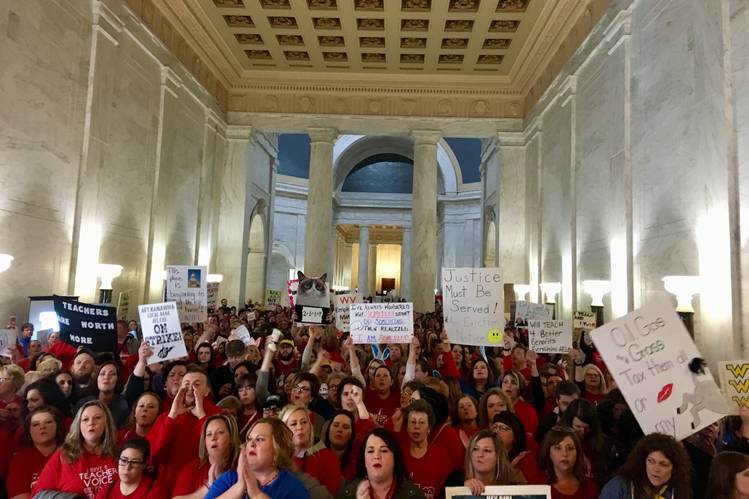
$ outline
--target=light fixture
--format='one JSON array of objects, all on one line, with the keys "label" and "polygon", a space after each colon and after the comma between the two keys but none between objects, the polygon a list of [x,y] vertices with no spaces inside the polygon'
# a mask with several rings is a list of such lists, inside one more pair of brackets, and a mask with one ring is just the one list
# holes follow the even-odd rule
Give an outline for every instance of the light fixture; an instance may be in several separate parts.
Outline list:
[{"label": "light fixture", "polygon": [[221,283],[223,280],[223,274],[208,274],[207,277],[207,282],[210,283]]},{"label": "light fixture", "polygon": [[540,285],[541,290],[545,296],[545,302],[549,304],[556,304],[556,295],[560,292],[562,287],[560,282],[542,282]]},{"label": "light fixture", "polygon": [[97,265],[97,277],[100,279],[101,283],[99,290],[99,303],[111,303],[112,295],[112,281],[121,275],[123,268],[121,265],[113,264],[100,264]]},{"label": "light fixture", "polygon": [[8,254],[0,254],[0,272],[4,272],[9,269],[14,258],[12,255]]},{"label": "light fixture", "polygon": [[516,297],[516,301],[520,301],[525,300],[526,295],[532,291],[532,287],[527,284],[513,284],[513,289],[515,293]]},{"label": "light fixture", "polygon": [[583,280],[582,284],[584,291],[590,295],[592,299],[591,306],[594,307],[603,307],[603,297],[610,292],[611,284],[609,280]]},{"label": "light fixture", "polygon": [[671,275],[662,278],[665,290],[677,297],[677,305],[676,312],[694,313],[692,302],[692,297],[700,292],[700,282],[701,280],[699,276],[681,276]]}]

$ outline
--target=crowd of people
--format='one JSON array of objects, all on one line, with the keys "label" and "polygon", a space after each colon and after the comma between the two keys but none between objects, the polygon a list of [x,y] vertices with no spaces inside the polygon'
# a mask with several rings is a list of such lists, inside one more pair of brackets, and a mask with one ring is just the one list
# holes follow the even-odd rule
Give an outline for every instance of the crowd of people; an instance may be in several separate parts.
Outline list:
[{"label": "crowd of people", "polygon": [[[553,499],[749,499],[749,409],[707,427],[681,442],[665,434],[643,435],[631,411],[586,332],[581,332],[579,346],[567,355],[541,355],[528,349],[527,328],[509,324],[501,347],[478,348],[452,343],[443,327],[439,301],[434,313],[416,314],[411,344],[360,345],[332,325],[298,325],[292,310],[279,306],[270,309],[251,302],[238,310],[223,303],[204,323],[182,325],[188,358],[148,365],[153,352],[134,321],[117,323],[118,346],[115,352],[96,352],[66,344],[53,333],[45,345],[35,339],[32,324],[8,324],[19,332],[16,348],[0,367],[0,494],[12,499],[43,498],[277,498],[438,499],[449,486],[466,486],[476,496],[492,485],[550,484]],[[251,332],[251,341],[243,342],[232,332],[242,324]]]}]

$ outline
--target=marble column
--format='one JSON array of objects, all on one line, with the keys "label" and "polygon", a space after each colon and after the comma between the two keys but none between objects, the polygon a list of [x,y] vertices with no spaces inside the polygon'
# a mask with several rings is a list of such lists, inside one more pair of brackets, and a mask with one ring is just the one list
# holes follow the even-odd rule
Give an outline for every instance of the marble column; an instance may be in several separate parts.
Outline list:
[{"label": "marble column", "polygon": [[434,131],[413,131],[412,135],[414,139],[414,171],[412,212],[413,246],[410,252],[411,261],[410,272],[411,295],[415,312],[434,312],[434,289],[437,273],[437,146],[442,133]]},{"label": "marble column", "polygon": [[371,244],[369,247],[369,277],[368,275],[369,290],[368,294],[372,296],[376,294],[378,285],[377,280],[377,244]]},{"label": "marble column", "polygon": [[368,295],[369,283],[369,271],[368,267],[369,253],[369,226],[360,226],[359,241],[358,283],[357,286],[360,294],[364,296]]},{"label": "marble column", "polygon": [[400,290],[400,297],[408,300],[410,297],[410,251],[411,227],[403,227],[403,240],[401,250]]},{"label": "marble column", "polygon": [[330,128],[309,128],[308,132],[311,140],[309,185],[307,214],[305,230],[304,263],[304,271],[306,275],[317,276],[330,271],[330,255],[332,251],[330,244],[330,236],[333,219],[332,186],[333,147],[337,134],[337,130]]}]

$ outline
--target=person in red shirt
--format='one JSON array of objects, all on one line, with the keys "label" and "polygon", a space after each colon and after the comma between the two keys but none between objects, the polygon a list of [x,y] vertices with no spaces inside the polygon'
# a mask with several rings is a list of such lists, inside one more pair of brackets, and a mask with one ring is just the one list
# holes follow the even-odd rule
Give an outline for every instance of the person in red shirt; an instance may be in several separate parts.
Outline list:
[{"label": "person in red shirt", "polygon": [[507,410],[495,415],[493,419],[492,430],[499,438],[503,444],[513,467],[520,472],[528,483],[533,483],[538,480],[540,473],[538,466],[538,444],[531,438],[529,438],[521,421],[513,412]]},{"label": "person in red shirt", "polygon": [[337,410],[327,427],[323,437],[323,442],[327,448],[331,450],[337,457],[342,476],[345,481],[350,480],[356,476],[356,455],[352,452],[355,439],[355,420],[354,416],[351,412],[344,409]]},{"label": "person in red shirt", "polygon": [[527,384],[530,384],[532,376],[531,369],[531,361],[527,358],[528,348],[520,343],[516,343],[512,348],[509,356],[503,357],[502,361],[503,372],[507,372],[511,370],[515,370],[522,374]]},{"label": "person in red shirt", "polygon": [[199,447],[199,457],[186,466],[180,473],[172,493],[175,499],[202,499],[206,495],[216,478],[236,465],[240,450],[240,439],[236,421],[232,415],[221,413],[207,418],[202,430]]},{"label": "person in red shirt", "polygon": [[504,447],[495,434],[489,430],[481,430],[471,438],[467,450],[465,461],[465,477],[464,486],[468,487],[473,495],[483,495],[487,486],[495,486],[516,485],[528,483],[522,475],[512,467]]},{"label": "person in red shirt", "polygon": [[106,405],[97,400],[84,403],[76,415],[62,447],[51,455],[32,491],[32,498],[39,492],[49,490],[80,494],[90,499],[94,499],[99,490],[114,482],[117,474],[116,456],[117,434],[113,418]]},{"label": "person in red shirt", "polygon": [[273,362],[275,369],[275,375],[278,376],[285,375],[294,370],[299,368],[299,360],[295,354],[295,346],[293,340],[286,338],[279,340],[278,347],[278,354]]},{"label": "person in red shirt", "polygon": [[18,394],[25,381],[23,370],[19,366],[12,364],[0,366],[0,425],[8,429],[12,434],[20,424],[20,411],[23,405],[23,400]]},{"label": "person in red shirt", "polygon": [[115,481],[99,490],[96,499],[161,499],[168,496],[161,483],[144,473],[150,456],[150,443],[143,437],[133,437],[125,443],[118,457],[118,476]]},{"label": "person in red shirt", "polygon": [[528,433],[534,436],[538,426],[538,416],[533,405],[524,400],[522,394],[525,393],[526,385],[523,375],[513,370],[508,372],[503,376],[501,387],[513,403],[514,412],[518,415]]},{"label": "person in red shirt", "polygon": [[495,387],[487,391],[481,398],[479,402],[479,426],[483,429],[488,429],[490,428],[495,415],[503,411],[514,411],[514,405],[508,395],[500,388]]},{"label": "person in red shirt", "polygon": [[459,437],[464,446],[467,447],[470,438],[480,430],[477,419],[479,407],[476,399],[469,395],[464,395],[457,401],[456,408],[456,413],[453,422],[458,430]]},{"label": "person in red shirt", "polygon": [[169,364],[164,371],[164,377],[165,381],[164,386],[165,391],[162,403],[161,412],[166,413],[170,411],[172,403],[182,385],[182,381],[187,371],[187,363],[184,361],[178,360]]},{"label": "person in red shirt", "polygon": [[210,400],[210,385],[206,373],[197,366],[190,366],[183,378],[182,384],[168,414],[161,413],[147,437],[152,446],[153,464],[160,467],[160,481],[163,477],[166,490],[171,491],[181,470],[198,456],[199,444],[202,428],[206,418],[222,411]]},{"label": "person in red shirt", "polygon": [[14,453],[9,469],[6,487],[9,499],[30,499],[32,489],[49,458],[64,441],[65,435],[61,414],[58,410],[52,407],[40,407],[33,410],[25,419],[21,444]]},{"label": "person in red shirt", "polygon": [[402,439],[401,443],[405,465],[411,481],[420,488],[426,499],[433,499],[438,498],[444,486],[446,480],[453,468],[450,457],[446,451],[438,445],[430,444],[428,439],[431,428],[434,424],[435,417],[430,405],[425,400],[416,400],[408,406],[404,415],[406,426],[407,439]]},{"label": "person in red shirt", "polygon": [[252,425],[263,416],[256,393],[257,375],[254,373],[240,375],[236,383],[236,394],[242,405],[242,409],[238,417],[238,423],[240,439],[247,433]]},{"label": "person in red shirt", "polygon": [[586,480],[582,458],[582,446],[575,432],[570,428],[555,426],[547,433],[539,457],[539,464],[543,474],[536,483],[551,485],[552,499],[598,499],[598,488],[592,480]]},{"label": "person in red shirt", "polygon": [[393,381],[390,370],[385,364],[379,364],[375,369],[371,381],[370,379],[371,388],[366,390],[365,403],[368,409],[373,416],[375,421],[378,425],[383,426],[391,418],[393,414],[400,406],[400,394],[399,390],[393,390]]},{"label": "person in red shirt", "polygon": [[[605,378],[601,370],[594,364],[588,364],[582,368],[582,374],[583,380],[580,384],[582,390],[583,398],[596,406],[604,399],[608,390]],[[578,381],[578,371],[576,368],[576,381]]]},{"label": "person in red shirt", "polygon": [[146,391],[139,396],[134,405],[129,420],[129,426],[119,431],[119,440],[120,444],[135,436],[146,437],[155,423],[160,412],[161,404],[160,398],[154,392]]}]

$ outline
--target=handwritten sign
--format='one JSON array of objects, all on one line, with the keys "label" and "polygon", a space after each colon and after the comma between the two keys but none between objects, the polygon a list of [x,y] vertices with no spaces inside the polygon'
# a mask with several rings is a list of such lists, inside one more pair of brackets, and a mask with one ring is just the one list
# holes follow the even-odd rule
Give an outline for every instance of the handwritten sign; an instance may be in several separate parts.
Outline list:
[{"label": "handwritten sign", "polygon": [[249,331],[245,325],[241,325],[232,331],[233,336],[237,339],[241,340],[246,346],[253,344],[253,340]]},{"label": "handwritten sign", "polygon": [[174,301],[165,303],[139,305],[138,310],[142,328],[144,340],[152,347],[154,353],[148,360],[148,365],[188,356],[182,333],[177,305]]},{"label": "handwritten sign", "polygon": [[119,293],[118,299],[117,312],[117,320],[128,320],[129,314],[129,291],[124,291]]},{"label": "handwritten sign", "polygon": [[593,331],[596,327],[596,316],[594,312],[575,311],[573,318],[573,328],[580,329],[588,331]]},{"label": "handwritten sign", "polygon": [[551,499],[551,486],[547,485],[523,485],[521,486],[486,486],[481,494],[475,495],[466,487],[447,487],[445,490],[446,499]]},{"label": "handwritten sign", "polygon": [[335,299],[336,327],[339,331],[348,332],[350,331],[350,306],[354,303],[362,303],[362,295],[358,293],[347,293],[345,294],[336,295]]},{"label": "handwritten sign", "polygon": [[732,361],[722,361],[718,363],[719,376],[722,389],[729,407],[734,414],[738,414],[741,407],[749,408],[749,360],[734,360]]},{"label": "handwritten sign", "polygon": [[515,320],[519,322],[521,321],[538,320],[551,320],[553,316],[553,306],[550,305],[533,303],[525,301],[516,301]]},{"label": "handwritten sign", "polygon": [[176,303],[181,322],[204,322],[207,318],[207,271],[205,266],[167,266],[166,301]]},{"label": "handwritten sign", "polygon": [[594,330],[590,335],[645,434],[656,432],[667,434],[682,439],[713,423],[729,412],[725,400],[708,369],[702,374],[695,374],[690,371],[688,365],[691,360],[701,355],[668,299],[661,299]]},{"label": "handwritten sign", "polygon": [[572,329],[569,321],[549,320],[544,321],[536,320],[529,320],[528,325],[529,343],[530,349],[538,353],[551,354],[561,353],[566,355],[572,347]]},{"label": "handwritten sign", "polygon": [[442,268],[443,309],[445,327],[451,342],[477,346],[501,344],[504,325],[504,302],[502,277],[499,268]]},{"label": "handwritten sign", "polygon": [[281,291],[276,290],[268,289],[265,294],[265,308],[270,310],[275,309],[276,305],[281,305],[281,295],[282,295]]},{"label": "handwritten sign", "polygon": [[366,343],[370,344],[385,343],[409,343],[413,335],[413,303],[355,303],[350,305],[350,331],[354,343]]},{"label": "handwritten sign", "polygon": [[219,282],[207,282],[207,309],[215,311],[218,306],[218,296],[220,284]]},{"label": "handwritten sign", "polygon": [[0,357],[6,357],[13,358],[13,350],[15,347],[17,336],[16,331],[12,329],[2,329],[0,332]]}]

